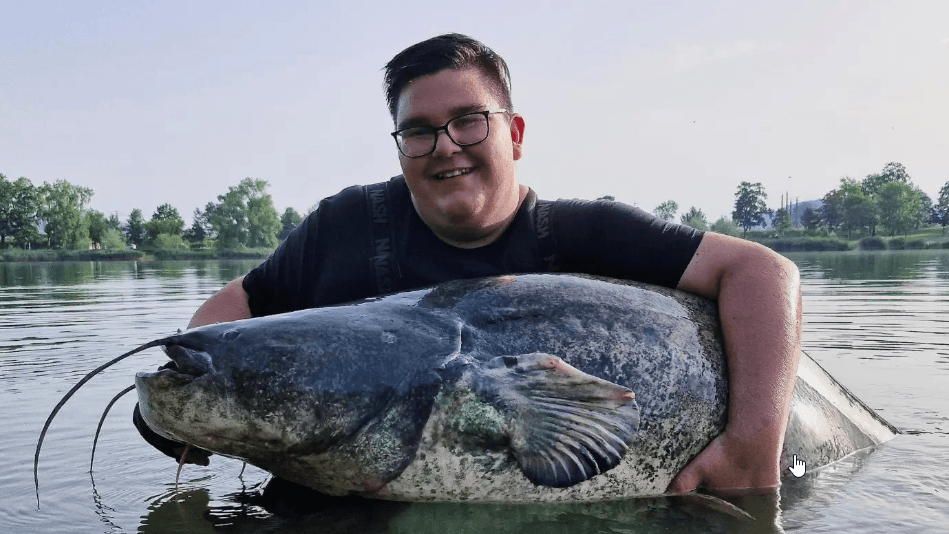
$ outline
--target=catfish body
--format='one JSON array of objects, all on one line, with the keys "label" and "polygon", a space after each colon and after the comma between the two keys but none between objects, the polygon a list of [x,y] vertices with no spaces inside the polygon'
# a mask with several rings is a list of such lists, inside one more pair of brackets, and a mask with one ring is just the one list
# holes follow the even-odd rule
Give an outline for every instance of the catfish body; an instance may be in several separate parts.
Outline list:
[{"label": "catfish body", "polygon": [[[136,383],[143,418],[159,434],[220,454],[236,457],[300,484],[334,495],[356,493],[377,498],[500,502],[591,501],[661,494],[683,466],[725,428],[729,384],[715,303],[679,292],[635,283],[581,276],[544,274],[507,276],[450,282],[431,288],[336,306],[196,328],[161,341],[175,365],[155,373],[138,373]],[[804,355],[785,442],[785,456],[797,455],[816,467],[893,436],[893,429]]]}]

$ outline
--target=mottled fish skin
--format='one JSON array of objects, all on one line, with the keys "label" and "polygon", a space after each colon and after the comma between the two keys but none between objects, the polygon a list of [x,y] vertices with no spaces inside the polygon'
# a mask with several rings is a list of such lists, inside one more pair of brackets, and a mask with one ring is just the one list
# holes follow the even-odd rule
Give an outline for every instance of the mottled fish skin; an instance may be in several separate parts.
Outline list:
[{"label": "mottled fish skin", "polygon": [[[454,281],[431,288],[337,306],[202,327],[169,337],[165,349],[178,367],[135,377],[142,415],[157,433],[220,454],[241,458],[279,476],[331,494],[357,493],[385,499],[503,502],[594,501],[661,494],[678,471],[725,427],[728,392],[727,373],[715,303],[680,292],[636,283],[578,275],[535,274]],[[806,355],[802,356],[785,443],[785,456],[806,458],[809,470],[893,437],[895,430],[847,391]]]}]

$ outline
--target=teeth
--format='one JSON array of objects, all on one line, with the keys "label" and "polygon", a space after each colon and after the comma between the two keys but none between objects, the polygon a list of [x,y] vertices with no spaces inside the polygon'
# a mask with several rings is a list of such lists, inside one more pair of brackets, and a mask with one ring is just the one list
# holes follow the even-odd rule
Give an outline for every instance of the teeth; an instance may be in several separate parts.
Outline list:
[{"label": "teeth", "polygon": [[435,177],[441,179],[452,178],[470,172],[471,169],[458,169],[449,172],[436,174]]}]

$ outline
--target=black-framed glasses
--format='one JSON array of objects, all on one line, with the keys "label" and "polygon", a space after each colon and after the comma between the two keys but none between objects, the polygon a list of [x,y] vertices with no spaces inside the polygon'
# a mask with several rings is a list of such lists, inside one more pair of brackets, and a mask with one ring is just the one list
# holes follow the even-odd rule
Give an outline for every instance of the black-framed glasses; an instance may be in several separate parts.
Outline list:
[{"label": "black-framed glasses", "polygon": [[490,129],[489,122],[489,115],[499,113],[510,113],[507,109],[492,111],[483,111],[470,113],[453,118],[440,127],[418,126],[401,129],[391,134],[395,140],[399,151],[405,156],[411,158],[418,158],[432,153],[435,148],[439,131],[445,131],[450,140],[459,146],[470,146],[482,142],[488,137]]}]

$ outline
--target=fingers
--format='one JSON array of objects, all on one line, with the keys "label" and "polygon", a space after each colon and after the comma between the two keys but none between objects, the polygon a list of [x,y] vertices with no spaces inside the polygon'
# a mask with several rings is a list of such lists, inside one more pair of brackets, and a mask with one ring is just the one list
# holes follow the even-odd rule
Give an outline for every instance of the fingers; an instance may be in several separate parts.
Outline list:
[{"label": "fingers", "polygon": [[666,490],[667,494],[678,494],[691,492],[698,487],[702,480],[702,476],[698,469],[694,467],[690,464],[685,468],[675,477]]}]

